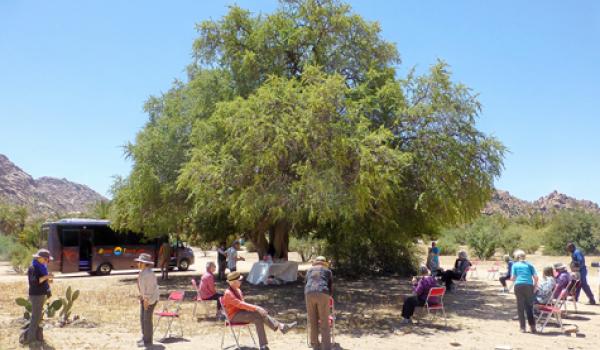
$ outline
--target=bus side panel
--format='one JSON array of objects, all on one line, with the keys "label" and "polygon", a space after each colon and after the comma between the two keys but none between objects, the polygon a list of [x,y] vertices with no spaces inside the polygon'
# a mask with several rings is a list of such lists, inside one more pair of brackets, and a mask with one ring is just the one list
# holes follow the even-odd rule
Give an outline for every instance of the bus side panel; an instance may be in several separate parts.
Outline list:
[{"label": "bus side panel", "polygon": [[[54,259],[49,263],[49,267],[50,271],[61,271],[62,251],[62,246],[59,239],[58,234],[58,230],[56,225],[49,225],[48,227],[47,247],[44,247],[49,250],[51,255]],[[45,229],[46,227],[42,228]]]},{"label": "bus side panel", "polygon": [[155,245],[126,245],[108,246],[95,246],[93,249],[93,264],[92,268],[95,272],[102,263],[109,263],[112,267],[113,270],[124,270],[137,268],[137,262],[133,261],[142,253],[149,253],[155,261],[157,254]]}]

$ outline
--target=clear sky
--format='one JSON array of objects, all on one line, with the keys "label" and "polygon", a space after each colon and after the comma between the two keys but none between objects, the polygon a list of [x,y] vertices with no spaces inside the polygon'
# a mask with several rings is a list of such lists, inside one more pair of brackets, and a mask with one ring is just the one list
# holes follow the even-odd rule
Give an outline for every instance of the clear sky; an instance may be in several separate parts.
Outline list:
[{"label": "clear sky", "polygon": [[[0,151],[34,177],[54,176],[85,184],[106,195],[114,175],[127,175],[132,165],[123,158],[122,145],[133,139],[147,119],[141,108],[147,96],[167,91],[174,78],[184,78],[184,69],[191,59],[191,45],[196,35],[195,24],[205,19],[221,17],[233,1],[151,1],[147,0],[77,1],[32,1],[4,0],[0,3]],[[559,0],[517,1],[420,1],[357,0],[350,2],[356,12],[368,19],[381,22],[385,39],[397,44],[403,63],[399,68],[401,75],[414,65],[421,73],[439,57],[451,65],[455,80],[465,83],[479,93],[483,108],[478,127],[503,141],[510,151],[505,160],[505,171],[496,185],[524,199],[533,200],[555,189],[576,197],[600,201],[600,2],[592,0],[573,2]],[[255,12],[270,12],[278,3],[264,0],[234,2]]]}]

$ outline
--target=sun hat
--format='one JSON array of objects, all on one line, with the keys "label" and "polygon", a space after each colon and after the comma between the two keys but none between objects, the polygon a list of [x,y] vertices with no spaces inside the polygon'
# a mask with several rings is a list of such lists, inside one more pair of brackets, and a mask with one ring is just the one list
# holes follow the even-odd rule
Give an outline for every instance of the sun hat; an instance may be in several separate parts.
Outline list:
[{"label": "sun hat", "polygon": [[54,260],[54,259],[50,254],[50,252],[46,249],[39,249],[36,254],[32,255],[35,258],[41,258],[39,257],[45,258],[50,260]]},{"label": "sun hat", "polygon": [[141,253],[138,258],[134,259],[134,261],[140,262],[145,264],[154,265],[154,263],[150,254],[145,253]]},{"label": "sun hat", "polygon": [[322,265],[327,267],[329,266],[329,262],[327,260],[324,256],[317,256],[313,262],[313,265]]},{"label": "sun hat", "polygon": [[227,274],[227,280],[228,282],[232,282],[238,280],[242,280],[243,278],[243,277],[239,272],[235,271]]},{"label": "sun hat", "polygon": [[555,263],[554,265],[554,269],[557,270],[565,270],[567,269],[566,265],[565,265],[562,263]]}]

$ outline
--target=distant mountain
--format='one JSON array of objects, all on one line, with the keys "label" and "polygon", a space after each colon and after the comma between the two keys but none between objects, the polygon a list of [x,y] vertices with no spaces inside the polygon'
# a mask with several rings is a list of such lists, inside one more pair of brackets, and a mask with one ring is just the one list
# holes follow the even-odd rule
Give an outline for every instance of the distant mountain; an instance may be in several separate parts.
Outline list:
[{"label": "distant mountain", "polygon": [[0,202],[26,207],[34,216],[46,216],[57,214],[84,213],[95,203],[107,199],[85,185],[78,184],[67,180],[48,177],[42,177],[38,179],[34,179],[28,174],[13,163],[4,155],[0,154]]},{"label": "distant mountain", "polygon": [[564,194],[554,191],[546,196],[542,197],[535,201],[531,202],[523,200],[513,196],[507,191],[496,190],[491,199],[482,212],[489,215],[499,214],[507,217],[526,216],[530,216],[537,213],[542,214],[551,214],[559,211],[577,209],[600,214],[600,207],[594,202],[587,200],[579,200]]}]

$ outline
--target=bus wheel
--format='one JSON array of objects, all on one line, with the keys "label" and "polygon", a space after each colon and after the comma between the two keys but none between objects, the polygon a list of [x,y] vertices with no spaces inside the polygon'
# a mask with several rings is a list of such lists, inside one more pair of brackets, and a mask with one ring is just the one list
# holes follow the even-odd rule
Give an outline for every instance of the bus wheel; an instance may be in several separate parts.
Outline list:
[{"label": "bus wheel", "polygon": [[187,271],[189,267],[189,261],[187,259],[183,259],[179,262],[178,266],[178,270],[181,271]]},{"label": "bus wheel", "polygon": [[102,263],[98,268],[97,270],[97,274],[100,275],[108,275],[111,273],[112,267],[109,263]]}]

